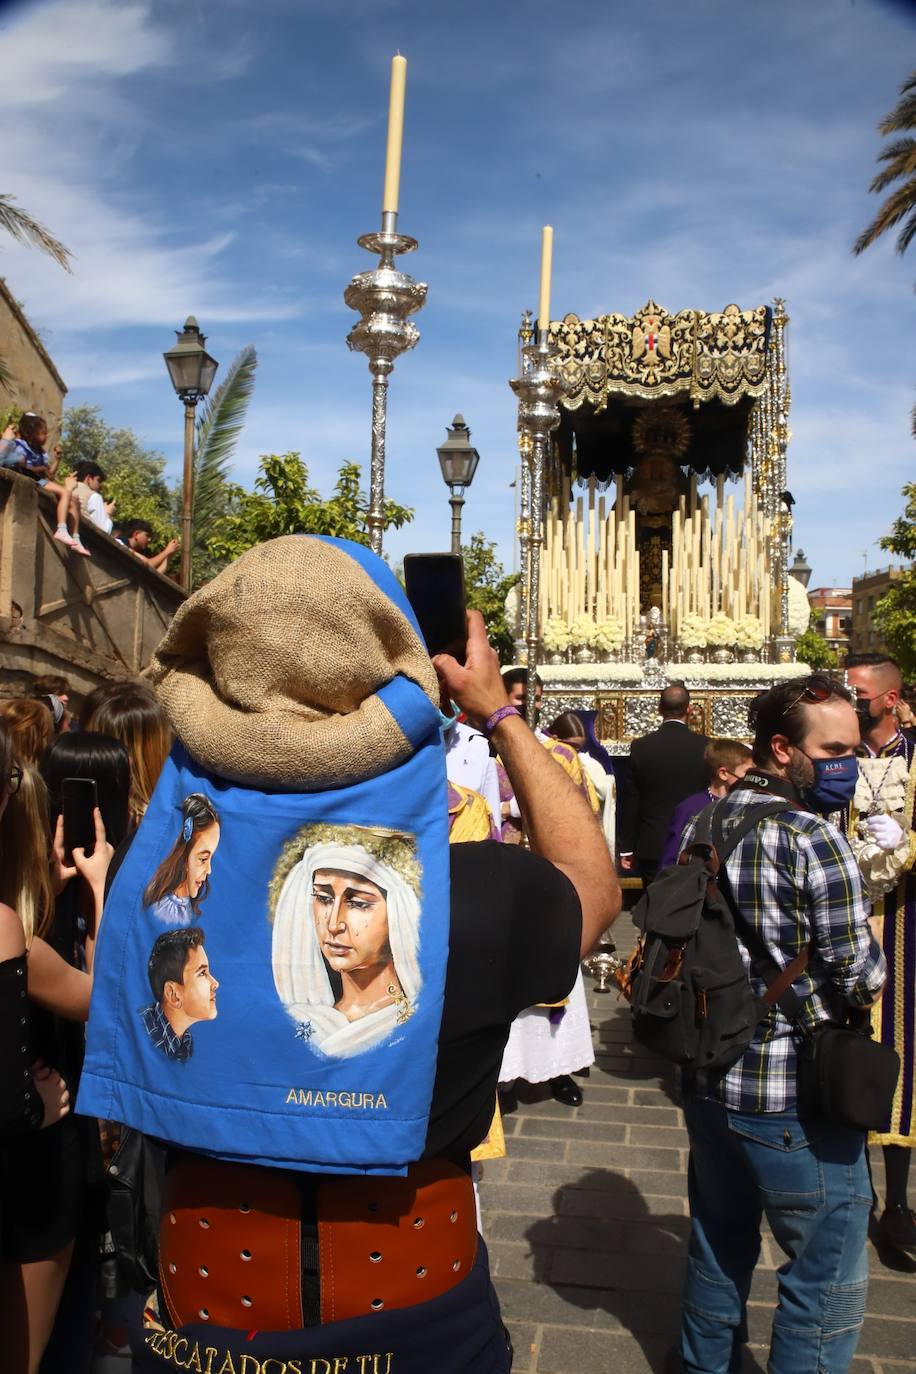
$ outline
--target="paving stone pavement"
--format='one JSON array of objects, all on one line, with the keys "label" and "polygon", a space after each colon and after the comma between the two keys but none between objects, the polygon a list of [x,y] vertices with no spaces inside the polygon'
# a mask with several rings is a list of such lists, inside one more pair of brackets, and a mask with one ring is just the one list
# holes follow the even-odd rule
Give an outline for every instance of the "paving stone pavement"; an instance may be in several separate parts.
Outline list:
[{"label": "paving stone pavement", "polygon": [[[597,1060],[582,1084],[585,1104],[574,1111],[532,1089],[504,1119],[508,1157],[484,1164],[480,1190],[485,1235],[504,1317],[513,1335],[516,1374],[660,1374],[677,1337],[689,1221],[686,1196],[687,1139],[671,1070],[631,1039],[628,1009],[613,991],[604,996],[588,992]],[[877,1252],[870,1242],[870,1280],[867,1314],[852,1374],[916,1374],[916,1261]],[[767,1232],[749,1303],[749,1345],[743,1374],[761,1374],[765,1367],[781,1252]],[[619,952],[628,953],[635,933],[623,914],[614,930]],[[872,1152],[876,1188],[884,1196],[881,1150]]]}]

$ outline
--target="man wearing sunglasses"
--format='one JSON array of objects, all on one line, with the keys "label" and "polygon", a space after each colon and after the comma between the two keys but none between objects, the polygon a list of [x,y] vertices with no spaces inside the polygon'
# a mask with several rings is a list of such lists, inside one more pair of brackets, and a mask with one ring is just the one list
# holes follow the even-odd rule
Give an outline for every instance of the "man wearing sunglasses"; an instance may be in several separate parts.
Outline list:
[{"label": "man wearing sunglasses", "polygon": [[[861,876],[849,843],[824,817],[848,804],[857,783],[858,721],[848,693],[836,680],[818,674],[777,684],[753,703],[753,766],[719,804],[725,836],[756,808],[780,797],[789,808],[764,818],[741,839],[723,864],[727,882],[745,927],[750,926],[779,970],[800,960],[792,988],[803,1004],[792,1022],[773,1006],[742,1057],[729,1069],[698,1073],[684,1084],[684,1112],[690,1140],[689,1199],[692,1220],[681,1343],[683,1367],[687,1374],[737,1370],[746,1333],[746,1302],[760,1249],[760,1223],[764,1214],[787,1259],[782,1266],[768,1369],[771,1374],[845,1374],[854,1355],[865,1310],[867,1271],[866,1244],[870,1194],[864,1135],[815,1115],[797,1098],[798,1021],[809,1027],[874,1004],[885,980],[885,959],[871,934]],[[739,948],[755,993],[762,998],[767,986],[753,971],[751,956],[739,938]],[[689,823],[682,844],[691,844],[696,822]]]},{"label": "man wearing sunglasses", "polygon": [[914,1042],[913,1008],[916,1003],[916,744],[901,732],[897,713],[903,680],[897,662],[882,654],[862,654],[847,659],[847,678],[855,693],[862,740],[859,756],[859,777],[849,821],[849,835],[882,932],[882,941],[890,972],[884,996],[875,1014],[875,1032],[882,1042],[895,1048],[901,1059],[900,1084],[887,1123],[872,1139],[883,1146],[886,1184],[885,1207],[877,1226],[877,1238],[890,1247],[916,1256],[916,1220],[908,1202],[908,1179],[912,1149],[916,1142],[916,1048]]}]

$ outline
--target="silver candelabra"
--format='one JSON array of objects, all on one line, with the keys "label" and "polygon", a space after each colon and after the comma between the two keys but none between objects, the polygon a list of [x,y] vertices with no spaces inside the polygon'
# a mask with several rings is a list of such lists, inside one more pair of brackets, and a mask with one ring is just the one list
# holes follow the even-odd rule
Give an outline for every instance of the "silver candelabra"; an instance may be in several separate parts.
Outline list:
[{"label": "silver candelabra", "polygon": [[[550,435],[561,421],[557,403],[567,390],[567,384],[555,367],[555,350],[549,342],[549,330],[539,330],[537,342],[523,348],[520,375],[508,383],[518,399],[518,429],[529,437],[527,458],[530,468],[526,566],[521,567],[527,595],[523,602],[527,621],[523,628],[527,647],[527,663],[529,674],[535,673],[538,659],[538,629],[540,594],[540,563],[544,534],[544,474]],[[533,728],[536,718],[536,694],[532,685],[526,696],[528,724]]]},{"label": "silver candelabra", "polygon": [[358,238],[359,246],[380,257],[377,268],[355,275],[344,292],[345,303],[362,317],[347,336],[348,348],[366,354],[372,379],[370,501],[367,519],[371,549],[381,556],[385,521],[384,506],[388,379],[398,355],[416,345],[420,332],[409,317],[421,309],[427,298],[427,285],[400,271],[394,264],[395,257],[418,248],[417,240],[397,232],[397,212],[383,212],[381,231]]}]

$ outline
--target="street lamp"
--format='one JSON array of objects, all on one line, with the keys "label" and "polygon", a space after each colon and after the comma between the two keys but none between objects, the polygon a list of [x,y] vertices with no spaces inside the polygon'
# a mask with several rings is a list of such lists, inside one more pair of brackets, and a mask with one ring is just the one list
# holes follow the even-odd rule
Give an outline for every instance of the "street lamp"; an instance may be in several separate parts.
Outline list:
[{"label": "street lamp", "polygon": [[173,387],[185,407],[183,478],[181,531],[181,585],[185,592],[191,591],[191,528],[192,522],[195,409],[199,400],[208,394],[218,367],[217,361],[208,354],[205,349],[206,337],[202,334],[194,317],[189,315],[182,331],[176,331],[177,341],[175,346],[163,355]]},{"label": "street lamp", "polygon": [[464,503],[464,491],[471,484],[479,461],[479,453],[470,443],[470,432],[462,415],[456,413],[451,426],[447,426],[448,438],[437,450],[443,478],[451,493],[450,500],[452,515],[451,552],[460,555],[461,547],[461,509]]},{"label": "street lamp", "polygon": [[807,562],[803,551],[798,549],[793,563],[789,570],[789,575],[795,578],[803,587],[807,588],[812,574],[812,568]]}]

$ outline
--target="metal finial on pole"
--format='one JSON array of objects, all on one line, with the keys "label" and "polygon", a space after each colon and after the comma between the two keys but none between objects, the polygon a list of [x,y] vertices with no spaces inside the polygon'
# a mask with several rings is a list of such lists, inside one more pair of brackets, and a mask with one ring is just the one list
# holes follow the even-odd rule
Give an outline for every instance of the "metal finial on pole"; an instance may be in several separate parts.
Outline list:
[{"label": "metal finial on pole", "polygon": [[367,520],[371,549],[381,556],[383,543],[388,381],[396,359],[401,353],[414,347],[419,338],[419,331],[409,317],[423,307],[428,286],[394,267],[394,257],[417,249],[417,240],[397,233],[397,211],[384,211],[381,232],[360,236],[358,245],[370,252],[380,254],[377,268],[355,275],[344,292],[345,303],[362,316],[347,336],[348,348],[366,354],[372,379],[370,500]]},{"label": "metal finial on pole", "polygon": [[527,535],[527,571],[524,565],[526,622],[523,628],[526,642],[529,688],[526,695],[528,724],[533,728],[536,721],[536,694],[533,681],[538,659],[540,596],[540,562],[544,522],[544,475],[550,434],[561,423],[557,402],[567,391],[566,382],[555,368],[554,351],[549,339],[549,329],[538,330],[537,342],[523,347],[521,374],[509,383],[518,400],[518,430],[530,440],[530,500]]}]

